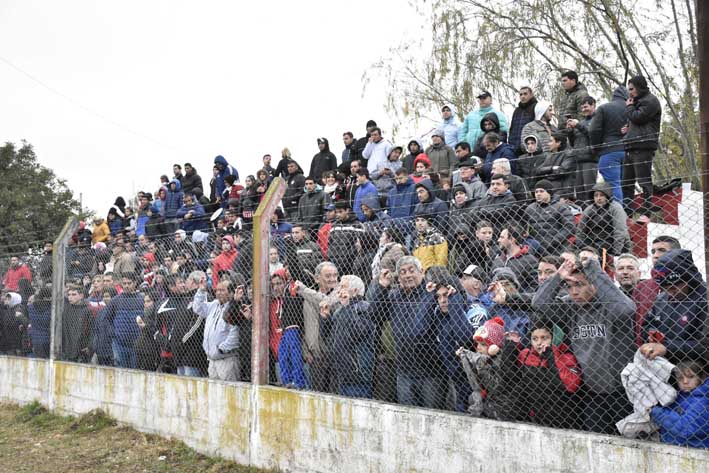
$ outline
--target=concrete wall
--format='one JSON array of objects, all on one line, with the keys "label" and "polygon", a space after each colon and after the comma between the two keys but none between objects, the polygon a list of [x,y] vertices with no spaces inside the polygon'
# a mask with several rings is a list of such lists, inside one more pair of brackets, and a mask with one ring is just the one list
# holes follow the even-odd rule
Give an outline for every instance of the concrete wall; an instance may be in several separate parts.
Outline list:
[{"label": "concrete wall", "polygon": [[100,407],[115,418],[140,430],[182,440],[197,450],[256,466],[301,472],[529,472],[618,472],[677,473],[709,471],[709,452],[627,440],[621,438],[541,428],[532,425],[505,423],[362,400],[356,400],[276,388],[226,383],[136,371],[0,356],[0,399],[21,403],[37,400],[65,413],[80,414]]}]

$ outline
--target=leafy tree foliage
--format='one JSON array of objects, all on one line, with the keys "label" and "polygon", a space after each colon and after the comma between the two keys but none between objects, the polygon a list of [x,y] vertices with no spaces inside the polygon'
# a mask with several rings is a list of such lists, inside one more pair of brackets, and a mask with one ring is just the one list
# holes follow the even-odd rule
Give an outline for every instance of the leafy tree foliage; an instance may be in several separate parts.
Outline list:
[{"label": "leafy tree foliage", "polygon": [[660,155],[654,170],[662,176],[699,176],[698,145],[699,138],[697,86],[698,82],[697,37],[695,27],[695,2],[690,0],[648,0],[640,2],[617,0],[411,0],[431,32],[422,34],[419,44],[406,43],[390,51],[372,70],[382,74],[389,84],[387,106],[398,127],[417,120],[429,111],[438,110],[444,102],[456,105],[460,118],[474,107],[478,90],[490,90],[498,103],[514,105],[518,86],[531,85],[539,98],[553,101],[560,93],[560,73],[567,69],[575,69],[593,97],[610,99],[613,88],[639,73],[646,77],[653,93],[663,101],[665,122]]},{"label": "leafy tree foliage", "polygon": [[41,165],[31,145],[23,140],[21,148],[17,149],[13,143],[6,143],[0,149],[0,174],[2,181],[0,188],[0,254],[20,253],[32,248],[41,247],[44,241],[53,241],[61,230],[70,215],[77,215],[81,212],[80,204],[74,197],[65,180],[58,178],[52,170]]}]

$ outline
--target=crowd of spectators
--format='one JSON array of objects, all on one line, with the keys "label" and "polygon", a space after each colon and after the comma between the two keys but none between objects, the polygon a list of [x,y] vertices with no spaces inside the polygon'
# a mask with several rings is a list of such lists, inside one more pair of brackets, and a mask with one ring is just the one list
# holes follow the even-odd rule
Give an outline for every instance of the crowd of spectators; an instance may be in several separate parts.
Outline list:
[{"label": "crowd of spectators", "polygon": [[[652,279],[641,280],[641,260],[633,254],[628,224],[647,224],[653,214],[651,168],[658,142],[661,108],[641,75],[613,91],[613,100],[598,107],[574,71],[565,71],[556,105],[537,99],[529,86],[520,89],[520,102],[510,119],[494,107],[491,94],[483,90],[477,97],[479,106],[458,123],[453,105],[441,107],[442,123],[431,135],[428,147],[416,138],[403,147],[393,145],[371,119],[362,138],[343,133],[344,150],[338,160],[326,138],[320,138],[307,175],[286,147],[274,168],[269,154],[262,157],[262,169],[240,181],[236,168],[217,155],[208,189],[192,164],[174,165],[172,177],[162,176],[157,192],[139,192],[129,205],[120,196],[105,217],[95,217],[91,230],[82,222],[68,251],[66,297],[61,326],[61,356],[63,360],[237,381],[250,380],[253,244],[252,217],[275,177],[285,179],[286,191],[271,221],[269,334],[270,380],[283,386],[469,413],[476,416],[617,434],[616,423],[634,411],[620,374],[637,352],[650,364],[660,357],[677,366],[670,381],[679,393],[673,404],[650,406],[663,442],[709,447],[709,389],[705,378],[708,340],[706,285],[688,250],[668,235],[652,241]],[[16,256],[3,279],[4,301],[0,352],[49,357],[51,309],[51,243],[34,273]],[[641,205],[634,204],[636,182],[642,191]]]}]

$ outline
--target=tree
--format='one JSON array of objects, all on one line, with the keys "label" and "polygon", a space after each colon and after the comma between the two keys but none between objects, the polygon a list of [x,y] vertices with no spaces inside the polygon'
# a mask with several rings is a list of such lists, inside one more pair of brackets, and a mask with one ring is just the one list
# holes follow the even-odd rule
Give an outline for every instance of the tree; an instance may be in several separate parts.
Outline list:
[{"label": "tree", "polygon": [[68,187],[65,180],[58,178],[51,169],[44,167],[39,163],[31,145],[23,140],[22,147],[18,150],[13,143],[6,143],[0,149],[0,174],[3,178],[0,190],[0,254],[8,254],[24,252],[32,248],[41,247],[44,241],[54,241],[69,216],[79,214],[81,210],[79,202],[74,199],[72,191]]},{"label": "tree", "polygon": [[[389,84],[387,106],[398,125],[409,119],[417,120],[428,110],[447,102],[455,104],[460,114],[473,108],[475,90],[488,89],[504,104],[513,105],[517,88],[523,84],[532,85],[538,97],[552,98],[560,92],[559,78],[562,70],[575,69],[593,96],[609,99],[613,89],[636,74],[645,75],[653,92],[664,102],[664,129],[661,148],[654,172],[660,177],[685,176],[698,180],[700,165],[698,158],[698,99],[696,91],[698,81],[697,38],[694,25],[695,2],[688,0],[626,2],[622,0],[433,0],[411,0],[431,28],[431,35],[417,45],[407,44],[392,49],[387,57],[374,66],[384,76]],[[420,51],[424,44],[431,48],[430,55]]]}]

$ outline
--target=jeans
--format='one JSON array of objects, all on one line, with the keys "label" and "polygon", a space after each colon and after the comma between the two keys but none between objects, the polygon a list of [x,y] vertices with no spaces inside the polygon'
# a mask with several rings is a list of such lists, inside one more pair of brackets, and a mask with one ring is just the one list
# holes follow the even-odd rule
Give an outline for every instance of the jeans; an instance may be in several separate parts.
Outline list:
[{"label": "jeans", "polygon": [[651,201],[653,192],[652,175],[652,163],[655,151],[642,149],[644,150],[631,150],[627,151],[623,168],[623,188],[624,206],[628,215],[632,214],[634,196],[635,194],[635,182],[637,181],[642,189],[643,201],[639,211],[641,215],[650,215],[652,207]]},{"label": "jeans", "polygon": [[446,391],[447,383],[445,379],[434,377],[415,377],[399,373],[397,376],[397,396],[399,404],[440,409],[444,409],[446,398]]},{"label": "jeans", "polygon": [[309,386],[305,375],[304,362],[302,355],[302,348],[300,336],[300,332],[298,328],[289,328],[284,331],[278,350],[281,375],[281,381],[284,386],[294,385],[301,390]]},{"label": "jeans", "polygon": [[115,366],[123,368],[128,368],[135,369],[137,365],[137,358],[135,350],[132,346],[125,346],[114,340],[112,343],[113,356],[115,361]]},{"label": "jeans", "polygon": [[614,199],[621,204],[623,203],[623,192],[621,186],[621,181],[625,152],[621,151],[616,151],[599,156],[598,170],[605,182],[606,182],[611,186]]},{"label": "jeans", "polygon": [[177,374],[181,376],[197,377],[201,377],[201,372],[199,368],[188,366],[178,366],[177,369]]}]

